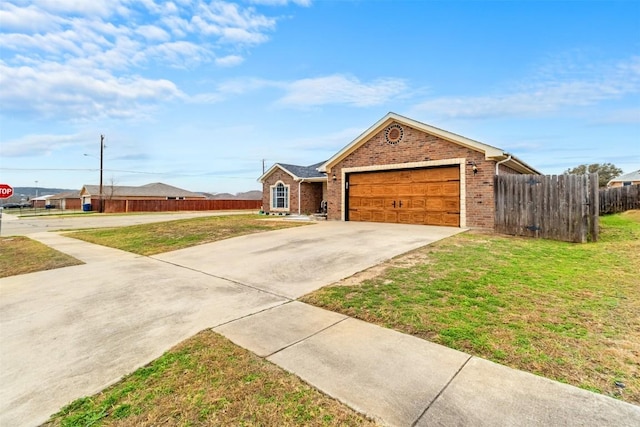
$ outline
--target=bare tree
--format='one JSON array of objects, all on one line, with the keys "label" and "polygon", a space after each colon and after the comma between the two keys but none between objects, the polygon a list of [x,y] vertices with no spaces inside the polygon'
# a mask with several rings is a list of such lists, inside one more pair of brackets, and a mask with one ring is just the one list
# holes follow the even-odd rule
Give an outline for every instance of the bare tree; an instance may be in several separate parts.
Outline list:
[{"label": "bare tree", "polygon": [[114,196],[115,192],[115,189],[117,182],[114,176],[111,176],[109,180],[109,184],[107,185],[106,194],[108,200],[112,200]]}]

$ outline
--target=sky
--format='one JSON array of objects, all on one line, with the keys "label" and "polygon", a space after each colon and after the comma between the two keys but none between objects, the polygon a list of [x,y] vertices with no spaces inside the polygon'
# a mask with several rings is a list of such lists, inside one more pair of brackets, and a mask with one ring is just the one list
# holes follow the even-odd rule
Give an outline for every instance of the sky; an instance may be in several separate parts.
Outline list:
[{"label": "sky", "polygon": [[275,162],[308,165],[328,159],[390,111],[505,150],[546,174],[558,174],[581,164],[612,163],[627,173],[640,169],[640,1],[535,1],[249,0],[227,1],[183,0],[5,0],[0,3],[0,182],[16,186],[80,189],[85,184],[99,184],[100,140],[104,134],[103,177],[105,185],[142,185],[158,181],[192,191],[237,193],[261,188],[258,177]]}]

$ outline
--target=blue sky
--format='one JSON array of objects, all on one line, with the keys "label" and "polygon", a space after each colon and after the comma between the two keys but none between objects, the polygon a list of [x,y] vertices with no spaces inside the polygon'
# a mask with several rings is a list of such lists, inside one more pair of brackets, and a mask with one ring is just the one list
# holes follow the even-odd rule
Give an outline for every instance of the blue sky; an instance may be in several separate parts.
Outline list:
[{"label": "blue sky", "polygon": [[640,168],[640,1],[450,1],[248,0],[244,1],[158,0],[12,0],[0,2],[0,182],[18,186],[73,188],[98,183],[100,135],[105,134],[104,175],[105,184],[132,185],[162,182],[194,191],[237,192],[258,189],[263,159],[268,167],[275,162],[308,165],[327,159],[390,111],[506,150],[547,174],[557,174],[580,164],[612,162],[626,173]]}]

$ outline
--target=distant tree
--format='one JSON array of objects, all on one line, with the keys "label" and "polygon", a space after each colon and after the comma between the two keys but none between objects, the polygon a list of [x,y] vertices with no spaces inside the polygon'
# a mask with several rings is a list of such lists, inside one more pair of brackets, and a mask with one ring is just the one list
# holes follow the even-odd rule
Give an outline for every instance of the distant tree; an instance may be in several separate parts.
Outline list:
[{"label": "distant tree", "polygon": [[583,164],[573,168],[568,169],[563,173],[568,174],[577,174],[579,175],[593,173],[598,173],[599,179],[599,187],[606,187],[607,183],[612,179],[622,174],[622,169],[617,168],[614,164],[610,163],[606,163],[602,164],[594,163],[589,165]]}]

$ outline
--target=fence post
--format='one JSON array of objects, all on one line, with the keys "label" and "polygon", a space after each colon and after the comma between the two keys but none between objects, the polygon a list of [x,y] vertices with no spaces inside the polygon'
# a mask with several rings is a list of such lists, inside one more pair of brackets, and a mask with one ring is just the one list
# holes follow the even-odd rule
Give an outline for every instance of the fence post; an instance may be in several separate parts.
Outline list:
[{"label": "fence post", "polygon": [[590,241],[597,242],[599,233],[599,212],[600,208],[599,193],[599,178],[598,173],[593,173],[589,175],[588,213],[589,217],[589,233]]}]

